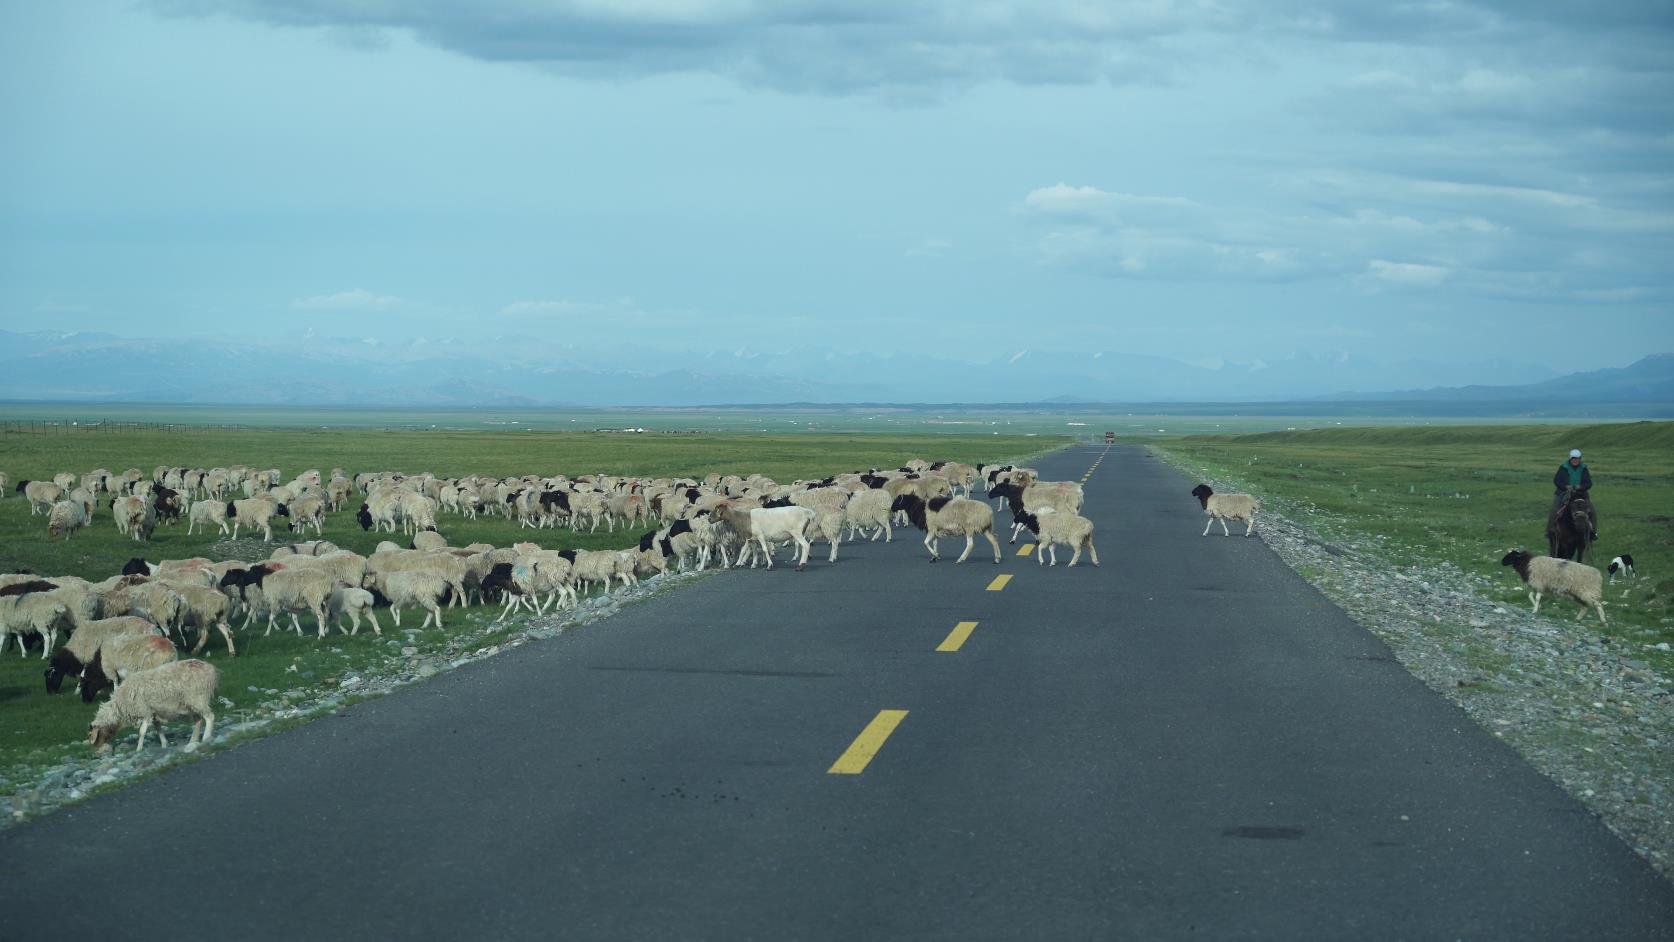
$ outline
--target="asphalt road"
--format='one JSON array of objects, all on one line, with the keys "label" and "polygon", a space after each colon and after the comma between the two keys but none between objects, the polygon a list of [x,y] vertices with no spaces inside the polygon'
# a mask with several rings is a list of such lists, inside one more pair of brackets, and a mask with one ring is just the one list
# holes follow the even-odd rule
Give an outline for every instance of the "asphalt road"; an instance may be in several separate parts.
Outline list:
[{"label": "asphalt road", "polygon": [[[981,543],[966,565],[932,564],[910,530],[891,544],[845,545],[834,567],[818,549],[808,570],[732,571],[547,642],[532,644],[0,834],[0,936],[147,939],[519,938],[780,939],[846,938],[1667,939],[1674,934],[1674,890],[1584,809],[1394,662],[1387,649],[1286,568],[1258,539],[1199,537],[1204,519],[1185,479],[1135,448],[1114,448],[1086,482],[1103,567],[1042,568],[1009,545],[1000,567]],[[858,775],[828,772],[883,711],[906,711]],[[1105,452],[1082,446],[1041,461],[1047,478],[1079,479]],[[938,651],[961,621],[975,623],[958,651]]]}]

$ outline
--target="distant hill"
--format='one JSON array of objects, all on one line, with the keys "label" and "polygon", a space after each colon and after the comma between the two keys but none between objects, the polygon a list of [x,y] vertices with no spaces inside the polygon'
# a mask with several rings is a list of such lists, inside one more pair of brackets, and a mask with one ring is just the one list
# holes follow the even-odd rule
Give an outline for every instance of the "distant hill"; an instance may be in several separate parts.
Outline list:
[{"label": "distant hill", "polygon": [[1471,385],[1367,394],[1345,393],[1327,397],[1334,401],[1380,401],[1433,402],[1438,401],[1478,403],[1495,402],[1547,403],[1554,408],[1576,403],[1657,403],[1674,404],[1674,352],[1647,356],[1628,366],[1568,374],[1537,383],[1508,386]]}]

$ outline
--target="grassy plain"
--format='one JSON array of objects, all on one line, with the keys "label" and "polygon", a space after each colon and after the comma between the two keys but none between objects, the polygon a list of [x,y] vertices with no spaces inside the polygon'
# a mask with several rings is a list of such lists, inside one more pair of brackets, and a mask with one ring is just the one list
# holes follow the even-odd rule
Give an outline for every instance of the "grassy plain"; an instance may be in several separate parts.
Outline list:
[{"label": "grassy plain", "polygon": [[[25,569],[48,575],[78,575],[95,581],[117,573],[128,558],[264,559],[272,548],[242,533],[236,543],[212,534],[185,535],[185,524],[161,528],[146,545],[118,535],[106,509],[96,514],[93,525],[70,540],[48,541],[44,516],[33,516],[15,486],[20,480],[48,478],[55,472],[138,467],[148,476],[157,464],[204,467],[238,464],[279,468],[288,479],[307,469],[430,471],[440,476],[611,473],[650,477],[759,472],[786,481],[869,467],[895,467],[911,457],[990,462],[1055,448],[1062,440],[1037,437],[982,435],[889,436],[800,434],[784,436],[706,434],[683,436],[517,431],[310,430],[280,429],[112,430],[79,429],[49,433],[0,429],[0,467],[13,481],[0,505],[0,573]],[[222,693],[241,709],[285,698],[290,691],[334,690],[341,678],[378,669],[405,646],[417,647],[419,657],[441,653],[464,626],[483,628],[498,612],[485,608],[447,612],[448,628],[415,634],[393,633],[386,613],[382,639],[363,631],[352,637],[238,632],[239,657],[230,660],[212,644],[210,658],[223,670]],[[46,695],[38,649],[23,659],[10,651],[0,658],[0,790],[28,779],[31,771],[87,749],[81,741],[93,710],[71,694]],[[631,545],[640,531],[593,534],[522,529],[498,517],[468,521],[444,514],[439,528],[456,546],[478,541],[502,545],[531,537],[551,548],[613,548]],[[348,510],[328,515],[324,538],[367,554],[388,534],[363,533]]]},{"label": "grassy plain", "polygon": [[[1156,445],[1216,478],[1227,480],[1336,537],[1374,541],[1396,565],[1425,565],[1445,560],[1492,583],[1494,596],[1507,605],[1527,605],[1526,592],[1512,570],[1498,563],[1509,548],[1545,554],[1544,527],[1552,492],[1551,477],[1571,447],[1583,449],[1595,482],[1593,496],[1600,515],[1601,538],[1588,562],[1603,569],[1617,553],[1634,555],[1641,577],[1634,583],[1619,580],[1607,590],[1608,635],[1631,641],[1636,654],[1648,643],[1674,642],[1674,422],[1642,422],[1610,425],[1376,429],[1356,428],[1185,438]],[[1674,667],[1674,657],[1649,651],[1642,656],[1665,670]],[[1575,607],[1568,600],[1548,600],[1556,614],[1568,617]]]}]

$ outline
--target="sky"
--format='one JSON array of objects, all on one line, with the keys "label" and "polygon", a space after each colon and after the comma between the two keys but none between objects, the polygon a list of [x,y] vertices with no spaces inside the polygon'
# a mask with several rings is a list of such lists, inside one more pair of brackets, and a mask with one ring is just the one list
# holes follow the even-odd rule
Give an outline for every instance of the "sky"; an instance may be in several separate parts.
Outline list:
[{"label": "sky", "polygon": [[547,338],[585,349],[906,351],[978,362],[1022,350],[1117,351],[1212,365],[1330,354],[1457,363],[1507,359],[1562,372],[1623,365],[1674,346],[1674,10],[1669,3],[1142,0],[1134,3],[610,0],[170,0],[0,3],[0,330],[84,330],[148,337]]}]

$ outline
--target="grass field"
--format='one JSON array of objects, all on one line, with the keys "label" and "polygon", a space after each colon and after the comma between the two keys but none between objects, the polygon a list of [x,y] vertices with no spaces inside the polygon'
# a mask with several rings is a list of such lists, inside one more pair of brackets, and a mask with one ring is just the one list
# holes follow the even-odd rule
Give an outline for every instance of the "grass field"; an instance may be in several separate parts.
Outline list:
[{"label": "grass field", "polygon": [[[204,467],[238,464],[280,468],[288,479],[307,469],[430,471],[440,476],[613,473],[650,477],[759,472],[783,481],[871,467],[896,467],[911,457],[985,462],[1037,453],[1062,443],[1058,439],[990,435],[885,436],[799,434],[792,436],[733,435],[641,436],[584,432],[255,430],[136,431],[84,430],[54,434],[0,431],[0,467],[13,481],[0,505],[0,573],[29,569],[45,575],[78,575],[95,581],[117,573],[128,558],[264,559],[272,548],[242,533],[236,544],[209,533],[186,537],[184,524],[159,528],[151,543],[140,544],[117,534],[107,508],[96,514],[93,525],[68,541],[48,541],[44,516],[31,516],[27,502],[13,490],[19,480],[48,478],[56,471],[141,468],[148,477],[157,464]],[[464,626],[483,627],[498,613],[485,607],[447,614],[448,628],[416,634],[393,633],[384,614],[385,635],[330,636],[236,633],[240,656],[231,660],[211,644],[211,660],[223,670],[222,693],[241,708],[337,688],[340,678],[375,670],[406,647],[416,647],[420,657],[443,651]],[[8,651],[0,666],[0,790],[28,780],[32,771],[88,749],[81,743],[93,710],[71,694],[46,695],[38,649],[24,659]],[[548,548],[616,548],[633,544],[641,531],[592,534],[522,529],[498,517],[468,521],[444,514],[439,527],[455,546],[480,541],[502,546],[532,537]],[[405,537],[363,533],[347,510],[328,515],[324,538],[361,553],[370,553],[380,539]]]},{"label": "grass field", "polygon": [[[1545,554],[1544,527],[1552,493],[1551,476],[1572,447],[1582,448],[1593,476],[1602,537],[1587,562],[1604,569],[1614,554],[1632,553],[1642,577],[1635,583],[1619,582],[1607,591],[1609,622],[1606,634],[1641,645],[1674,640],[1674,422],[1642,422],[1615,425],[1377,429],[1349,428],[1250,435],[1193,437],[1155,445],[1217,478],[1232,481],[1286,513],[1336,535],[1374,540],[1396,565],[1420,565],[1445,560],[1492,583],[1496,597],[1508,605],[1527,605],[1526,592],[1511,569],[1498,563],[1509,548]],[[1674,657],[1647,651],[1644,656],[1666,674],[1674,667]],[[1553,613],[1568,618],[1575,608],[1568,600],[1551,600]]]}]

